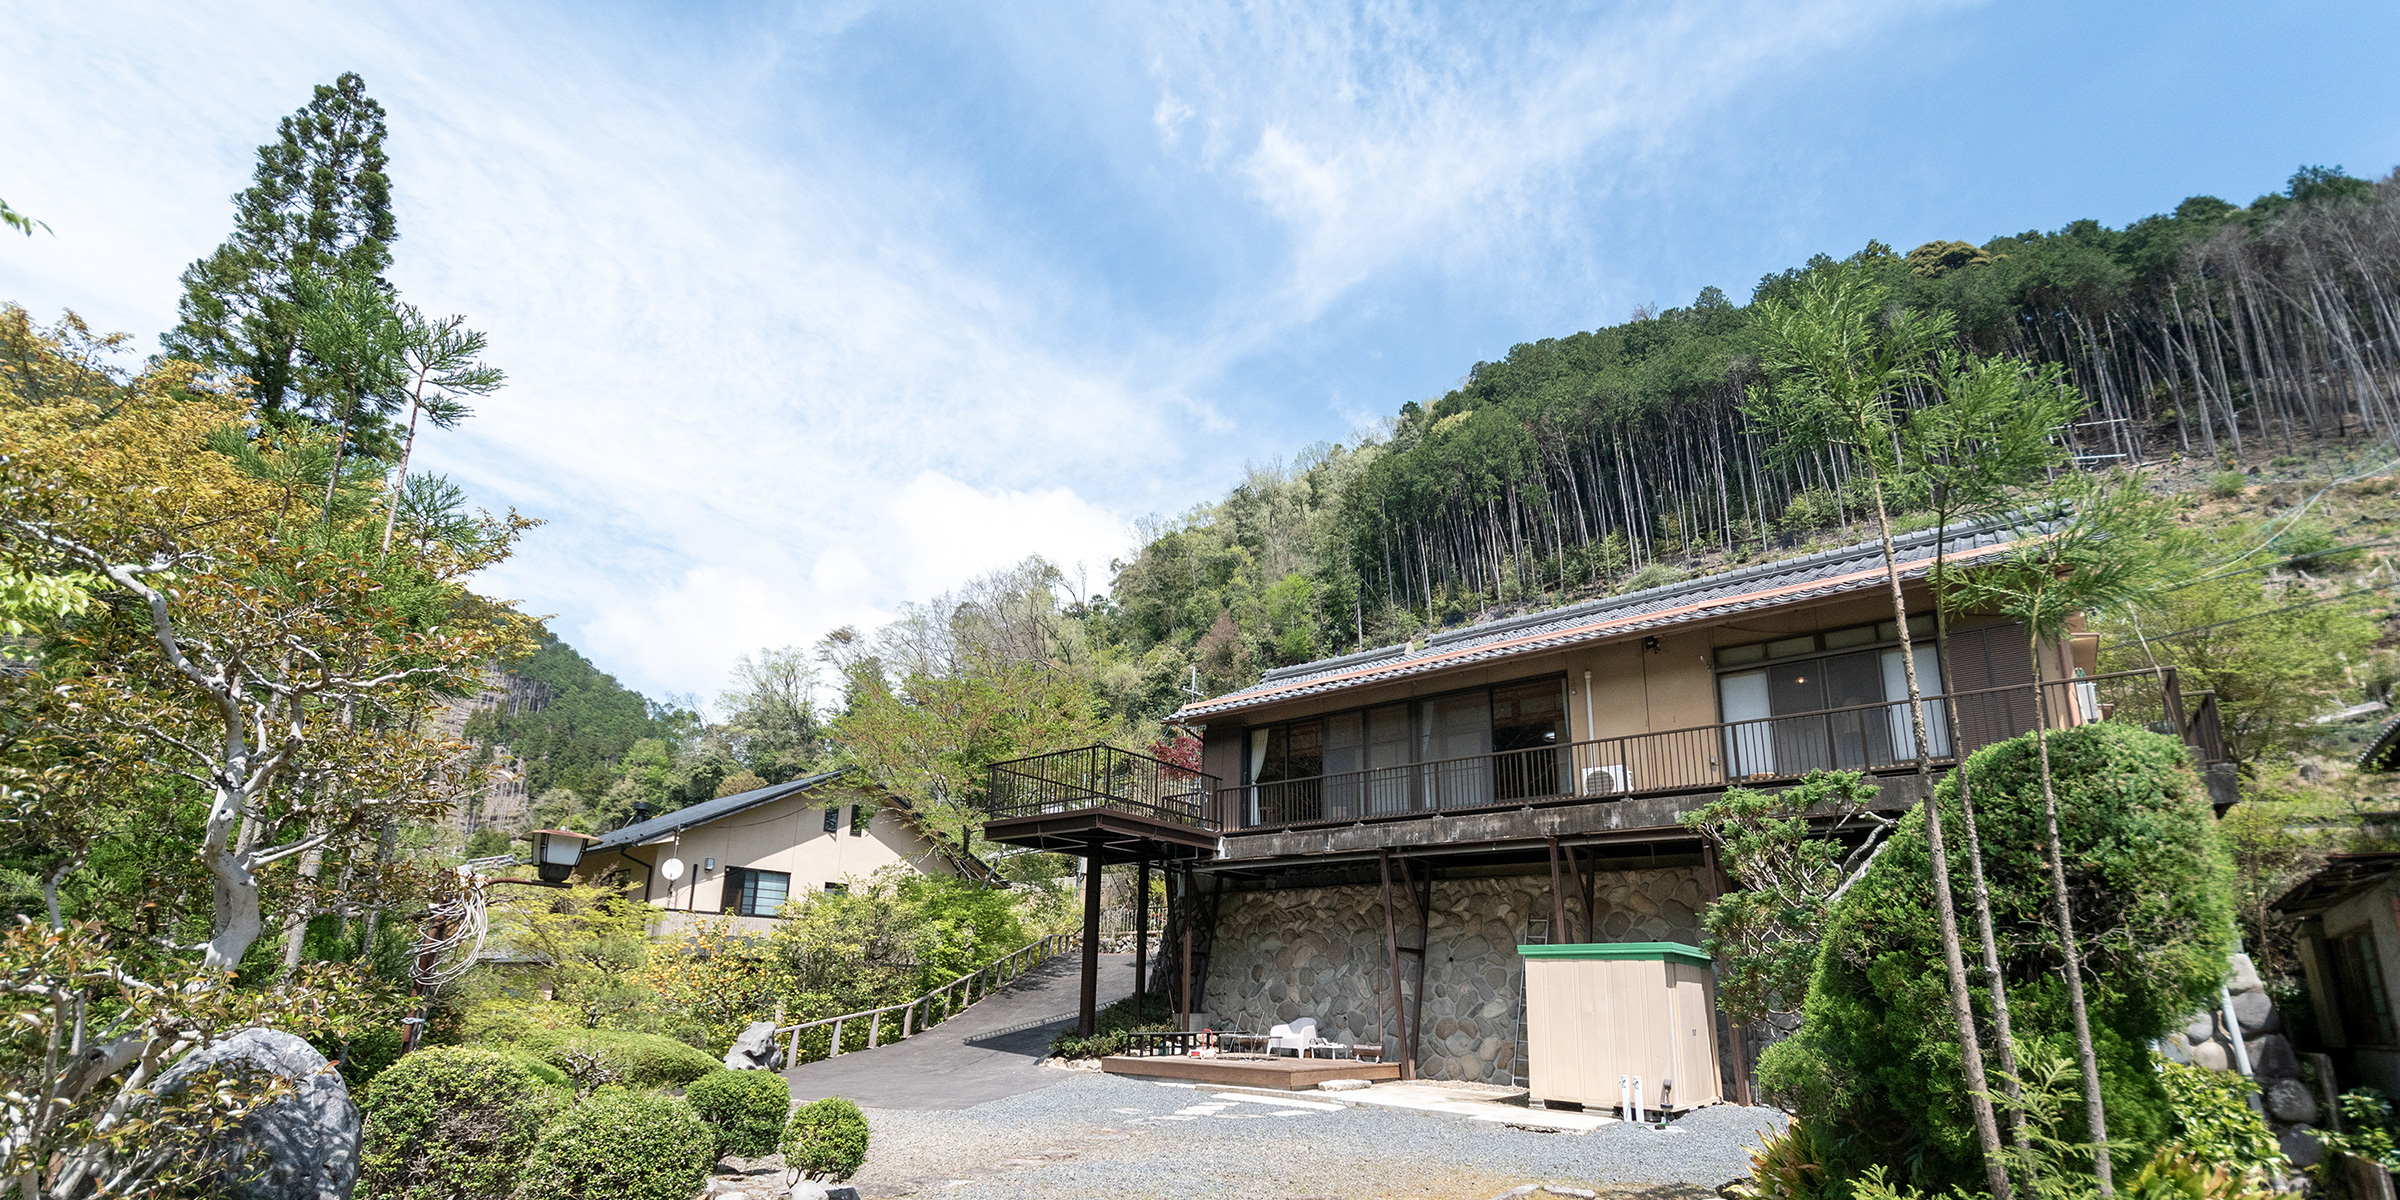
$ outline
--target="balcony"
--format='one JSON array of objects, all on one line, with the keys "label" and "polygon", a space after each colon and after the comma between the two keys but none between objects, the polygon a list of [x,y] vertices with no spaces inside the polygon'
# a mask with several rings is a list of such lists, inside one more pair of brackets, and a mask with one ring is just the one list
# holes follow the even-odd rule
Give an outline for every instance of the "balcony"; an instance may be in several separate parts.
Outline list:
[{"label": "balcony", "polygon": [[[1781,786],[1821,768],[1888,773],[1915,769],[1914,736],[1906,700],[1836,709],[1218,789],[1209,807],[1208,826],[1232,832],[1254,832],[1378,821],[1448,813],[1718,791],[1730,786]],[[2134,723],[2184,739],[2203,766],[2225,760],[2214,697],[2203,693],[2188,710],[2171,669],[2115,673],[2046,683],[2053,729],[2106,720]],[[1933,762],[1943,768],[1982,747],[2033,729],[2036,685],[2024,684],[1956,694],[1959,729],[1951,730],[1943,695],[1922,699]]]},{"label": "balcony", "polygon": [[986,838],[1031,849],[1068,853],[1105,862],[1165,861],[1201,857],[1214,851],[1221,828],[1215,817],[1213,798],[1222,792],[1216,777],[1173,763],[1102,744],[994,764],[990,769],[986,801]]}]

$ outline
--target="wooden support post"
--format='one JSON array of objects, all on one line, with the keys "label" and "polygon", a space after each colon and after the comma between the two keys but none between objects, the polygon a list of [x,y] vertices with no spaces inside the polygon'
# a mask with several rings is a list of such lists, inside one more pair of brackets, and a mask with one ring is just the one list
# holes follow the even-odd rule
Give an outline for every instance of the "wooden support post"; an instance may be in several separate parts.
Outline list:
[{"label": "wooden support post", "polygon": [[1147,979],[1148,889],[1150,870],[1150,863],[1144,859],[1137,866],[1136,881],[1135,916],[1136,934],[1134,995],[1137,1015],[1144,1010]]},{"label": "wooden support post", "polygon": [[1178,994],[1179,1026],[1184,1032],[1192,1032],[1192,933],[1188,919],[1182,932],[1180,961],[1181,967],[1181,986]]},{"label": "wooden support post", "polygon": [[903,1041],[912,1035],[912,1026],[915,1010],[917,1004],[913,1001],[903,1008],[903,1021],[901,1035]]},{"label": "wooden support post", "polygon": [[1546,838],[1548,849],[1553,916],[1547,941],[1552,944],[1565,944],[1567,940],[1563,884],[1561,876],[1560,847],[1557,837]]},{"label": "wooden support post", "polygon": [[1401,1062],[1402,1079],[1414,1079],[1413,1055],[1409,1053],[1400,962],[1400,950],[1396,936],[1396,921],[1393,913],[1390,850],[1385,848],[1378,851],[1386,938],[1387,957],[1390,963],[1390,986],[1393,1015],[1393,1035]]},{"label": "wooden support post", "polygon": [[842,1051],[842,1042],[844,1018],[837,1018],[833,1024],[828,1058],[838,1056]]},{"label": "wooden support post", "polygon": [[1081,983],[1077,1027],[1079,1037],[1092,1037],[1096,1031],[1097,984],[1100,953],[1101,884],[1102,874],[1098,848],[1094,846],[1094,855],[1087,859]]},{"label": "wooden support post", "polygon": [[1420,933],[1420,944],[1415,950],[1417,1003],[1411,1012],[1405,1035],[1406,1041],[1404,1079],[1414,1080],[1426,986],[1430,941],[1430,908],[1432,881],[1431,866],[1427,866],[1427,877],[1421,892],[1413,879],[1408,861],[1404,856],[1400,862],[1403,884],[1415,899]]},{"label": "wooden support post", "polygon": [[877,1048],[880,1044],[879,1039],[880,1021],[882,1014],[882,1010],[876,1010],[871,1019],[870,1030],[869,1049]]},{"label": "wooden support post", "polygon": [[797,1027],[790,1032],[789,1043],[789,1049],[786,1059],[787,1068],[800,1065],[800,1031]]},{"label": "wooden support post", "polygon": [[1599,941],[1596,921],[1593,873],[1583,870],[1573,847],[1569,846],[1566,850],[1568,864],[1581,900],[1583,924],[1582,928],[1583,942],[1590,943]]}]

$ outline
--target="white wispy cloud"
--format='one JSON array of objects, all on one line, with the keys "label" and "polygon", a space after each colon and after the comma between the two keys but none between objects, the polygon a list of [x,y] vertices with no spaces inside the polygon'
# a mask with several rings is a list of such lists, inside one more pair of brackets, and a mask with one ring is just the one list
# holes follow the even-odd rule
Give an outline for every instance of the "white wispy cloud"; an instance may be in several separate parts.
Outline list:
[{"label": "white wispy cloud", "polygon": [[1288,452],[1280,430],[1317,421],[1332,436],[1388,404],[1348,400],[1287,422],[1271,397],[1224,389],[1224,374],[1393,272],[1483,270],[1589,244],[1588,208],[1624,163],[1686,136],[1721,94],[1772,77],[1776,58],[1858,36],[1881,12],[1842,4],[1503,22],[1413,8],[1103,9],[991,24],[1020,91],[1084,115],[1024,138],[1082,137],[1164,259],[1238,247],[1195,301],[1139,308],[1117,294],[1155,264],[1072,260],[1060,231],[1035,229],[989,194],[989,173],[1012,146],[983,146],[991,162],[895,151],[889,130],[863,125],[827,65],[871,13],[859,6],[737,26],[658,14],[617,29],[579,9],[258,5],[251,9],[75,6],[19,19],[0,48],[0,109],[13,115],[0,195],[55,226],[59,236],[0,248],[0,295],[147,333],[172,322],[176,271],[220,240],[255,147],[316,83],[357,68],[390,111],[402,231],[394,277],[410,300],[486,328],[513,383],[461,432],[430,437],[423,456],[490,505],[514,505],[549,522],[489,584],[544,614],[599,663],[648,690],[713,694],[734,656],[763,645],[802,643],[1037,552],[1101,578],[1141,512],[1177,510],[1222,488],[1238,462]]}]

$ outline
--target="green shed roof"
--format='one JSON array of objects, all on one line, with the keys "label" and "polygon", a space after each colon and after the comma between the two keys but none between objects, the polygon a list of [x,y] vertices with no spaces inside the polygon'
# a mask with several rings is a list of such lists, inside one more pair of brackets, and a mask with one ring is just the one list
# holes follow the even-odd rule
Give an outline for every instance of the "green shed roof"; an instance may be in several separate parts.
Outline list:
[{"label": "green shed roof", "polygon": [[1705,951],[1689,944],[1670,942],[1606,943],[1521,945],[1518,952],[1527,958],[1593,960],[1661,960],[1680,961],[1700,966],[1713,966],[1713,960]]}]

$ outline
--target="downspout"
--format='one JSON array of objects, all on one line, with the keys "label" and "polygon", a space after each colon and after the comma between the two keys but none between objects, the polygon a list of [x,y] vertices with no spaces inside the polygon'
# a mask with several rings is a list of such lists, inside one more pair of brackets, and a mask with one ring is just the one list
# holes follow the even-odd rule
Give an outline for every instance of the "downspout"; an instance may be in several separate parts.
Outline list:
[{"label": "downspout", "polygon": [[644,867],[645,871],[642,899],[645,904],[651,901],[652,882],[655,875],[655,867],[653,863],[645,862],[633,856],[630,846],[618,851],[621,858]]},{"label": "downspout", "polygon": [[1586,741],[1596,741],[1596,727],[1592,696],[1592,672],[1588,669],[1583,672],[1584,709],[1586,720]]}]

